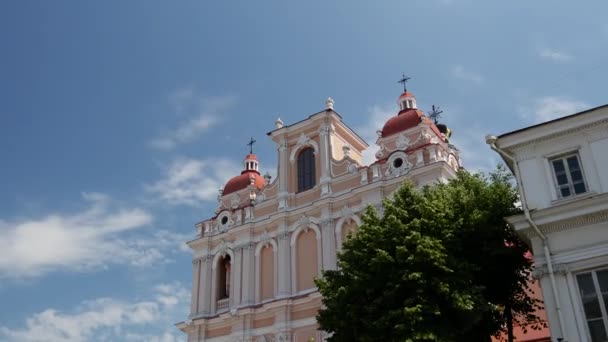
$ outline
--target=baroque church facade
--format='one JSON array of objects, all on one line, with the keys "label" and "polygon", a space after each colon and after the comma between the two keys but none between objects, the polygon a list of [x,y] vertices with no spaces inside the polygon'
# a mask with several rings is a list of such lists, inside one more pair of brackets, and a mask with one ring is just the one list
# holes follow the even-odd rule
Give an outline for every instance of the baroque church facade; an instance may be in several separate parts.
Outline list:
[{"label": "baroque church facade", "polygon": [[397,113],[378,130],[376,143],[379,147],[375,161],[369,165],[363,165],[362,154],[369,145],[345,124],[333,107],[333,99],[326,100],[326,108],[297,123],[285,126],[279,118],[268,135],[276,144],[278,156],[278,169],[276,180],[260,174],[258,157],[251,152],[244,159],[242,172],[228,181],[218,195],[218,207],[211,217],[197,224],[196,238],[187,244],[193,250],[192,271],[193,280],[190,314],[185,322],[178,323],[177,327],[188,335],[188,341],[292,341],[297,342],[324,341],[328,335],[318,329],[315,317],[322,304],[320,295],[313,281],[323,270],[336,269],[336,254],[343,242],[361,223],[361,215],[367,205],[373,205],[381,212],[381,200],[390,195],[407,179],[420,186],[452,178],[462,166],[458,150],[448,142],[450,132],[445,125],[439,125],[417,108],[416,99],[412,93],[405,91],[399,96]]}]

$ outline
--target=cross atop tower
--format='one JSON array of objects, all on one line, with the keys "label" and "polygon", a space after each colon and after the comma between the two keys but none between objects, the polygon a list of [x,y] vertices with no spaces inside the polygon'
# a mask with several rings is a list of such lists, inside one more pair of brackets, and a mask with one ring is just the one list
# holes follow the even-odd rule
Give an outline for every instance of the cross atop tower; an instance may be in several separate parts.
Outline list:
[{"label": "cross atop tower", "polygon": [[406,82],[412,78],[405,76],[404,72],[402,75],[402,77],[398,82],[398,83],[402,83],[403,85],[404,92],[406,92],[407,91],[406,86]]},{"label": "cross atop tower", "polygon": [[253,154],[253,146],[256,142],[256,141],[252,136],[248,144],[246,145],[250,146],[250,154]]},{"label": "cross atop tower", "polygon": [[439,106],[432,105],[432,110],[428,112],[428,116],[433,120],[435,124],[438,124],[438,119],[443,112],[444,111],[440,110]]}]

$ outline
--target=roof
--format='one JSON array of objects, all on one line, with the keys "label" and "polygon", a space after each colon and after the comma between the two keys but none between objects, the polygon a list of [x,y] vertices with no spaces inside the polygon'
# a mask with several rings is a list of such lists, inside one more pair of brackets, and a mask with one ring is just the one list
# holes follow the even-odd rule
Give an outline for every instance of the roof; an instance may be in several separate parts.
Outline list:
[{"label": "roof", "polygon": [[259,189],[263,188],[265,184],[265,180],[257,171],[249,170],[241,171],[241,175],[236,176],[232,178],[228,181],[224,187],[224,190],[222,194],[224,196],[237,191],[247,188],[251,184],[250,176],[254,176],[254,185]]},{"label": "roof", "polygon": [[573,114],[565,116],[555,119],[530,126],[519,129],[499,135],[498,138],[502,138],[511,135],[519,133],[545,125],[565,120],[582,115],[597,110],[597,109],[608,108],[608,103],[600,106],[589,109]]},{"label": "roof", "polygon": [[271,136],[273,132],[294,126],[306,121],[315,116],[323,113],[330,112],[331,112],[337,115],[337,116],[340,120],[339,121],[345,128],[356,136],[365,146],[369,146],[369,145],[357,132],[352,129],[344,122],[342,117],[339,113],[332,109],[326,109],[319,112],[309,115],[309,117],[305,119],[301,120],[289,125],[285,125],[280,128],[275,128],[275,129],[268,132],[267,133],[268,136]]},{"label": "roof", "polygon": [[384,138],[417,126],[422,122],[429,124],[432,130],[440,137],[442,136],[435,124],[419,110],[414,108],[409,109],[405,109],[399,112],[397,116],[392,117],[387,121],[382,129],[382,137]]}]

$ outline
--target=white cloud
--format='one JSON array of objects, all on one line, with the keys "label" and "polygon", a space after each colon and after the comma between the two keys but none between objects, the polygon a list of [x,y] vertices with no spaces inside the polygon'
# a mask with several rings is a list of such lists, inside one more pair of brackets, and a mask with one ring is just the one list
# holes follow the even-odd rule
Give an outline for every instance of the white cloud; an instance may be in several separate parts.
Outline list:
[{"label": "white cloud", "polygon": [[186,237],[164,231],[157,231],[153,234],[147,233],[145,238],[139,238],[129,233],[151,224],[153,217],[141,208],[116,208],[106,195],[95,193],[87,193],[82,196],[89,206],[84,211],[71,214],[52,214],[42,218],[24,218],[12,221],[0,220],[0,252],[0,278],[26,278],[40,276],[56,270],[82,271],[104,267],[110,264],[126,264],[134,266],[150,265],[151,263],[166,262],[166,250],[177,250]]},{"label": "white cloud", "polygon": [[542,48],[544,49],[540,49],[538,53],[540,58],[553,61],[556,62],[565,62],[570,61],[572,57],[569,55],[563,52],[554,49]]},{"label": "white cloud", "polygon": [[230,160],[224,159],[213,159],[213,158],[202,160],[182,158],[176,160],[166,169],[164,178],[151,185],[146,186],[147,191],[160,197],[160,199],[174,205],[189,205],[196,206],[205,201],[212,201],[216,200],[219,187],[224,185],[229,178],[239,174],[242,169],[238,164]]},{"label": "white cloud", "polygon": [[155,148],[166,150],[172,149],[179,144],[186,143],[193,141],[200,137],[202,133],[207,131],[221,121],[221,117],[225,111],[235,103],[235,97],[204,97],[197,94],[190,88],[178,90],[169,96],[169,101],[175,112],[188,115],[190,118],[180,123],[173,129],[163,133],[158,137],[150,141],[150,145]]},{"label": "white cloud", "polygon": [[451,75],[456,78],[462,80],[473,83],[477,84],[481,84],[484,80],[482,76],[481,75],[470,70],[465,69],[463,65],[457,65],[451,68]]},{"label": "white cloud", "polygon": [[377,131],[382,129],[387,120],[391,117],[397,115],[398,109],[396,105],[386,105],[384,106],[375,106],[370,109],[370,113],[368,115],[368,120],[362,127],[358,127],[356,130],[366,142],[370,145],[363,153],[362,159],[364,165],[369,165],[376,161],[375,153],[380,149],[375,143],[377,139]]},{"label": "white cloud", "polygon": [[[70,313],[61,312],[55,309],[47,309],[26,319],[25,327],[13,329],[4,326],[0,327],[0,335],[3,341],[17,341],[22,342],[41,341],[76,342],[82,341],[101,340],[113,341],[118,340],[173,342],[186,340],[180,333],[164,329],[157,336],[149,333],[160,326],[170,326],[176,320],[185,316],[184,310],[189,297],[189,291],[179,283],[175,282],[156,286],[151,297],[145,300],[130,303],[110,298],[100,298],[82,303]],[[140,333],[140,329],[148,333]]]},{"label": "white cloud", "polygon": [[[533,106],[532,120],[537,123],[543,122],[567,115],[574,114],[589,107],[589,105],[581,101],[572,100],[565,98],[553,96],[547,96],[536,100]],[[529,117],[529,109],[523,109],[522,111],[525,117]]]}]

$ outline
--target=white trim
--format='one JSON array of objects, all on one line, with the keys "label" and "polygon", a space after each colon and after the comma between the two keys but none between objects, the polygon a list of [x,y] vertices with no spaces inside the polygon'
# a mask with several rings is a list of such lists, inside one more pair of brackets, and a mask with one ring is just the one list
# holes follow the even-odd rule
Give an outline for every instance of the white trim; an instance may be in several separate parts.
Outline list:
[{"label": "white trim", "polygon": [[316,248],[317,250],[317,268],[318,276],[321,276],[322,268],[322,250],[321,231],[318,225],[312,222],[306,222],[305,224],[297,222],[297,228],[292,232],[291,237],[290,245],[291,255],[291,293],[297,293],[297,272],[298,274],[297,265],[297,246],[296,242],[298,237],[301,233],[311,229],[315,232],[316,236],[317,244]]},{"label": "white trim", "polygon": [[[284,322],[278,322],[273,325],[261,328],[252,329],[247,332],[252,336],[259,337],[260,335],[271,334],[275,334],[285,330],[286,327]],[[295,321],[290,321],[289,325],[287,330],[291,333],[293,333],[292,329],[294,329],[311,326],[316,326],[317,322],[315,317],[308,318],[302,319]],[[236,333],[205,339],[205,341],[212,342],[221,342],[230,341],[234,338],[242,338],[244,332],[240,331]]]},{"label": "white trim", "polygon": [[[219,259],[227,254],[231,257],[231,269],[230,280],[234,282],[235,266],[234,268],[235,256],[233,250],[230,248],[226,247],[214,256],[212,263],[212,277],[211,290],[211,312],[216,314],[217,306],[217,280],[217,266]],[[231,284],[229,298],[230,300],[229,309],[232,304],[234,288],[233,284]]]},{"label": "white trim", "polygon": [[353,214],[346,216],[340,218],[337,222],[335,228],[336,244],[337,250],[341,250],[343,242],[342,239],[342,230],[344,223],[347,219],[352,219],[356,223],[358,228],[361,224],[361,220],[358,215],[357,215],[353,213]]},{"label": "white trim", "polygon": [[212,264],[212,270],[216,270],[219,258],[225,256],[227,253],[231,258],[231,262],[235,262],[235,257],[234,252],[231,247],[227,247],[215,254]]},{"label": "white trim", "polygon": [[296,242],[297,237],[302,231],[310,229],[314,230],[316,234],[316,239],[319,240],[321,239],[321,233],[320,229],[318,225],[312,222],[307,223],[309,224],[301,225],[294,230],[291,236],[290,243],[290,247],[291,245],[292,249]]},{"label": "white trim", "polygon": [[267,301],[273,299],[277,296],[278,290],[278,245],[274,239],[270,239],[259,242],[256,247],[254,255],[255,257],[255,273],[254,296],[254,302],[259,303],[262,301],[261,296],[261,258],[260,254],[262,249],[270,245],[273,249],[273,296],[271,299],[266,299]]},{"label": "white trim", "polygon": [[576,327],[577,327],[576,335],[581,337],[586,329],[586,322],[585,317],[582,311],[581,312],[582,305],[579,301],[580,296],[578,292],[578,287],[575,280],[572,272],[568,272],[566,275],[566,280],[568,288],[568,293],[570,297],[570,301],[573,309]]},{"label": "white trim", "polygon": [[307,147],[312,147],[313,148],[315,157],[318,155],[319,151],[319,146],[317,142],[312,139],[309,138],[303,134],[302,134],[297,144],[292,148],[289,159],[289,160],[292,165],[295,161],[295,156],[298,152],[301,149]]}]

